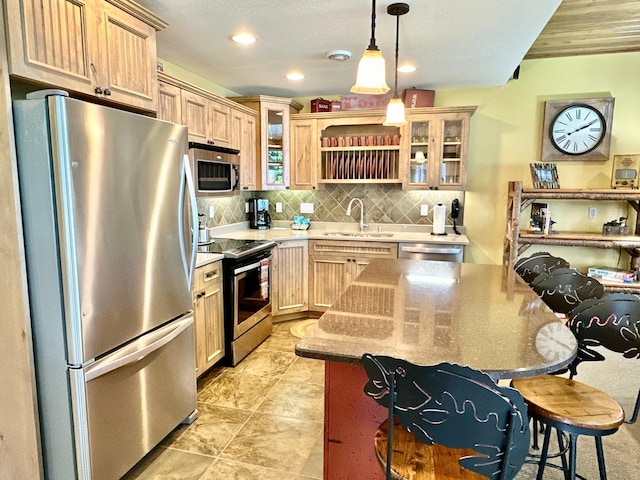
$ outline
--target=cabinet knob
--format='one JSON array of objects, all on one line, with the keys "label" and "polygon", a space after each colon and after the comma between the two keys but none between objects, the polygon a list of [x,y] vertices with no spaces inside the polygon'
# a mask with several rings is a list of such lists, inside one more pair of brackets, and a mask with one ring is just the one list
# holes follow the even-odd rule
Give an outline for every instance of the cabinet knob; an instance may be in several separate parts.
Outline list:
[{"label": "cabinet knob", "polygon": [[205,142],[210,145],[214,145],[216,143],[212,140],[209,140],[209,139]]},{"label": "cabinet knob", "polygon": [[103,93],[106,96],[110,96],[111,94],[111,90],[108,88],[106,88]]},{"label": "cabinet knob", "polygon": [[94,90],[95,93],[98,94],[102,94],[103,92],[101,87],[95,87]]}]

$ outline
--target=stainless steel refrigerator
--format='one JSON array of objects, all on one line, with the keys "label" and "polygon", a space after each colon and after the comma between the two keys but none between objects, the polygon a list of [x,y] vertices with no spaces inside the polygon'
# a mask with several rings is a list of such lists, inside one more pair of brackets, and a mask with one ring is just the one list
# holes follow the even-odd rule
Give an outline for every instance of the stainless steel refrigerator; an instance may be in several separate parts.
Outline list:
[{"label": "stainless steel refrigerator", "polygon": [[45,476],[48,480],[93,479],[118,479],[181,422],[196,417],[196,384],[191,285],[198,239],[192,232],[198,221],[188,163],[186,127],[74,99],[58,91],[44,91],[13,102],[29,293],[34,344],[37,396]]}]

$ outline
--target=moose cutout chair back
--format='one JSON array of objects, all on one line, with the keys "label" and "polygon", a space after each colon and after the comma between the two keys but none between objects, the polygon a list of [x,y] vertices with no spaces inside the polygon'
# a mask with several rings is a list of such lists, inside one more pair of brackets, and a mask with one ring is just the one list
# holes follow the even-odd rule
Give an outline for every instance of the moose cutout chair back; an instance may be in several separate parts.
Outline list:
[{"label": "moose cutout chair back", "polygon": [[[569,367],[571,377],[577,374],[577,369],[579,364],[586,361],[604,361],[605,357],[593,347],[602,347],[613,352],[617,352],[627,359],[640,359],[640,298],[635,295],[627,294],[610,294],[598,299],[590,299],[583,302],[570,313],[567,325],[578,339],[578,351],[576,357]],[[626,423],[635,423],[640,409],[640,390],[639,390],[632,416]]]},{"label": "moose cutout chair back", "polygon": [[528,257],[524,257],[518,260],[514,266],[515,271],[519,274],[526,283],[529,284],[540,274],[549,274],[554,270],[560,268],[570,268],[570,263],[560,257],[556,257],[547,252],[537,252]]},{"label": "moose cutout chair back", "polygon": [[[517,474],[525,460],[528,451],[529,435],[527,408],[522,397],[518,391],[509,387],[499,387],[487,374],[467,367],[445,363],[432,366],[419,366],[403,360],[390,357],[365,354],[361,360],[369,379],[364,391],[389,411],[389,451],[393,443],[392,430],[393,426],[392,415],[396,417],[404,428],[413,433],[418,440],[430,445],[435,443],[451,448],[471,448],[478,454],[459,459],[460,466],[493,480],[510,480]],[[388,452],[386,464],[390,464],[392,456]]]},{"label": "moose cutout chair back", "polygon": [[542,274],[537,277],[531,282],[530,286],[540,297],[545,304],[554,312],[566,315],[585,300],[600,298],[604,295],[604,286],[594,279],[584,275],[575,269],[565,268],[558,268],[547,274]]}]

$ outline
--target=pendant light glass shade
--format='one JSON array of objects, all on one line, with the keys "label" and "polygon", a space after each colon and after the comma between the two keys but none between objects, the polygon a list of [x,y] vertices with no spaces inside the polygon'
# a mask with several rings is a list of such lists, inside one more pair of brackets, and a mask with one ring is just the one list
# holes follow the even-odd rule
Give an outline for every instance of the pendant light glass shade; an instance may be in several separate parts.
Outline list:
[{"label": "pendant light glass shade", "polygon": [[358,68],[356,82],[350,91],[353,93],[366,94],[386,94],[390,89],[385,80],[385,61],[380,50],[368,48],[364,53],[359,63]]},{"label": "pendant light glass shade", "polygon": [[357,76],[355,85],[349,90],[353,93],[364,94],[386,94],[390,89],[385,80],[385,62],[381,52],[376,45],[375,38],[375,9],[376,1],[372,0],[371,27],[371,37],[370,42],[361,59],[358,66]]},{"label": "pendant light glass shade", "polygon": [[393,97],[390,101],[387,107],[386,116],[385,120],[383,125],[404,125],[407,123],[405,115],[405,107],[403,101],[397,97]]}]

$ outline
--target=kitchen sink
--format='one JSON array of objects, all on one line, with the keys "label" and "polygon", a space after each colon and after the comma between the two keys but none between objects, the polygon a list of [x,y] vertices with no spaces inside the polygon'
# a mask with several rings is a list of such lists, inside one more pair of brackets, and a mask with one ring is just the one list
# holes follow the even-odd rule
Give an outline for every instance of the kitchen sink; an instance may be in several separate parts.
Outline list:
[{"label": "kitchen sink", "polygon": [[364,233],[342,232],[326,232],[322,235],[328,236],[341,237],[356,237],[360,238],[365,237],[369,237],[386,238],[393,237],[394,233]]}]

